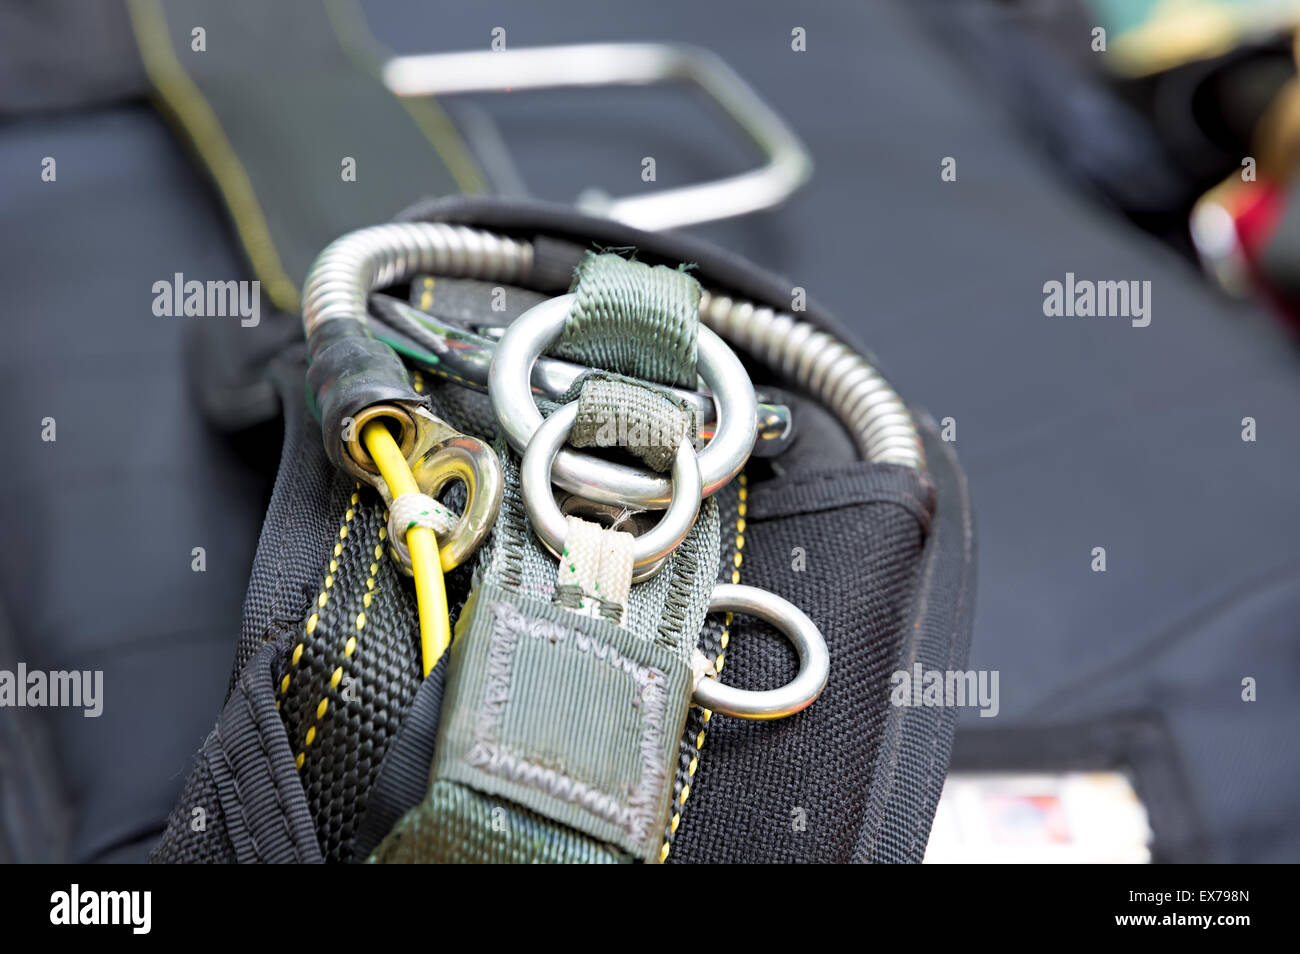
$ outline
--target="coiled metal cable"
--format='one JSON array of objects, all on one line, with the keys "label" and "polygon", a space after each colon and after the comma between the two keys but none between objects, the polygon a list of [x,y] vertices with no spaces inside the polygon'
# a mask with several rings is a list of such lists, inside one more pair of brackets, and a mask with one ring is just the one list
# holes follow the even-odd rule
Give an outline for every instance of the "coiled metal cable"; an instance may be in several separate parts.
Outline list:
[{"label": "coiled metal cable", "polygon": [[837,338],[785,313],[705,292],[700,301],[701,320],[724,338],[770,364],[831,409],[849,431],[863,457],[869,461],[896,463],[919,469],[925,468],[924,450],[912,416],[896,392],[872,365]]},{"label": "coiled metal cable", "polygon": [[[852,436],[860,453],[869,461],[896,463],[920,469],[925,465],[924,450],[912,416],[899,396],[873,366],[837,338],[783,312],[704,292],[700,302],[700,319],[723,337],[767,362],[831,409]],[[340,237],[323,250],[311,268],[303,293],[303,323],[308,339],[328,322],[344,320],[366,323],[368,294],[422,273],[528,285],[532,273],[533,245],[484,230],[443,223],[392,223],[365,228]]]},{"label": "coiled metal cable", "polygon": [[342,319],[366,322],[368,294],[421,273],[526,284],[532,273],[533,245],[483,230],[442,223],[393,223],[364,228],[341,236],[322,251],[310,269],[303,293],[303,324],[308,339],[326,322]]}]

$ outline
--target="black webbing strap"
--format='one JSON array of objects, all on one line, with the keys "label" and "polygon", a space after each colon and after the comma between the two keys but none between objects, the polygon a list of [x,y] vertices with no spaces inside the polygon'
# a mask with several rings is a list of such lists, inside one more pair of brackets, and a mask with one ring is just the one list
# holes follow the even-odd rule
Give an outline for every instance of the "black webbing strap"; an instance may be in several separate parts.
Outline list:
[{"label": "black webbing strap", "polygon": [[321,863],[322,857],[313,823],[288,740],[275,707],[272,667],[286,652],[286,641],[269,642],[245,668],[234,686],[216,726],[204,744],[201,756],[206,760],[217,791],[227,834],[239,863]]},{"label": "black webbing strap", "polygon": [[[300,285],[313,259],[326,244],[345,232],[389,218],[418,194],[478,193],[486,188],[481,172],[449,120],[431,99],[398,99],[378,79],[381,56],[353,0],[224,0],[220,5],[192,0],[127,0],[134,34],[160,107],[171,116],[214,178],[263,289],[278,308],[296,313]],[[344,165],[355,162],[355,180]]]},{"label": "black webbing strap", "polygon": [[445,653],[422,683],[410,707],[404,715],[397,733],[384,756],[380,770],[367,797],[366,806],[355,837],[353,861],[364,862],[404,814],[425,798],[430,782],[430,767],[433,762],[450,653]]}]

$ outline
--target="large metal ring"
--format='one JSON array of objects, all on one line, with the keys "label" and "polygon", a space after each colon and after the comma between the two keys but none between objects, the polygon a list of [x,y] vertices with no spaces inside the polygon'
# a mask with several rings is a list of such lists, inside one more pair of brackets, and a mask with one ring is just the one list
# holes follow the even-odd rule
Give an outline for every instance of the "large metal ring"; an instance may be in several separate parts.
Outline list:
[{"label": "large metal ring", "polygon": [[[511,447],[523,455],[543,421],[530,389],[532,368],[538,357],[561,336],[576,297],[572,293],[545,300],[524,313],[509,326],[497,346],[489,371],[489,392],[494,413]],[[718,335],[701,324],[697,335],[697,368],[714,399],[717,410],[717,431],[698,456],[704,496],[712,495],[739,472],[753,449],[757,434],[757,409],[755,392],[744,365]],[[552,480],[561,487],[585,499],[639,509],[663,509],[675,498],[671,480],[651,472],[564,448],[556,457]]]},{"label": "large metal ring", "polygon": [[710,600],[709,612],[727,611],[755,616],[771,624],[793,644],[799,656],[800,670],[794,680],[778,689],[762,691],[742,690],[724,685],[714,678],[701,678],[693,691],[693,703],[728,715],[761,720],[783,718],[802,710],[813,703],[825,687],[829,673],[829,654],[822,635],[814,623],[794,605],[773,593],[755,587],[733,584],[716,584]]},{"label": "large metal ring", "polygon": [[[521,488],[527,514],[536,534],[553,552],[562,553],[568,527],[566,519],[555,501],[551,488],[552,466],[577,419],[578,403],[570,402],[554,412],[536,431],[524,454],[521,467]],[[678,546],[693,526],[701,501],[702,481],[699,464],[690,440],[687,436],[678,446],[672,469],[673,492],[670,505],[656,525],[635,538],[633,549],[634,569],[644,568],[662,560]]]}]

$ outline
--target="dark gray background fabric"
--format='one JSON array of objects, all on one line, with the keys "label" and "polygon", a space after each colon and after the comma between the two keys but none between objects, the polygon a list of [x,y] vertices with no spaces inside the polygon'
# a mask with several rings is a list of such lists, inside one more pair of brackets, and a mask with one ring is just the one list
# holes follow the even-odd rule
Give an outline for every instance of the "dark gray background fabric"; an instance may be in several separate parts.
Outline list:
[{"label": "dark gray background fabric", "polygon": [[[366,6],[380,40],[403,51],[487,47],[492,26],[506,26],[511,45],[605,39],[679,39],[711,47],[737,68],[809,144],[818,167],[813,183],[781,210],[698,232],[792,278],[854,329],[907,398],[957,422],[957,445],[979,516],[982,549],[971,666],[1001,670],[1002,715],[989,721],[964,712],[959,733],[999,726],[1073,724],[1141,707],[1167,720],[1211,860],[1300,859],[1293,793],[1300,778],[1297,626],[1300,610],[1297,408],[1300,358],[1284,333],[1256,310],[1217,300],[1186,262],[1073,191],[903,4],[599,3],[562,2],[445,9],[414,2]],[[45,712],[76,821],[69,855],[78,858],[141,858],[161,825],[225,692],[241,602],[277,447],[266,464],[207,434],[187,401],[178,356],[182,327],[149,314],[149,283],[177,271],[216,277],[247,276],[218,207],[156,115],[143,107],[26,117],[0,127],[0,207],[7,230],[0,279],[6,298],[2,433],[7,451],[0,510],[8,545],[0,550],[0,598],[30,665],[104,666],[109,700],[101,720]],[[542,198],[569,199],[589,185],[636,192],[642,155],[657,156],[660,187],[739,169],[752,160],[740,139],[680,90],[474,97],[495,119],[523,177]],[[1081,277],[1152,280],[1155,318],[1144,330],[1117,321],[1044,318],[1041,285],[1070,271]],[[60,156],[58,186],[39,182],[40,157]],[[79,552],[65,546],[72,527],[87,528],[98,545]],[[208,574],[189,572],[189,548],[207,541]],[[59,417],[59,444],[39,444],[39,419]],[[1260,679],[1260,702],[1238,702],[1241,676]],[[1091,547],[1107,547],[1108,573],[1089,572]],[[939,181],[941,157],[958,158],[958,182]],[[790,28],[808,29],[808,53],[790,52]],[[1259,442],[1241,443],[1240,419],[1258,419]]]},{"label": "dark gray background fabric", "polygon": [[[220,210],[152,110],[140,107],[32,118],[0,127],[0,214],[6,226],[0,280],[5,297],[5,344],[0,350],[0,397],[5,464],[0,480],[0,522],[7,528],[0,552],[0,597],[29,668],[104,670],[104,712],[98,719],[84,718],[79,710],[27,710],[47,724],[72,812],[69,858],[142,860],[189,772],[192,755],[208,732],[225,692],[248,572],[276,457],[247,459],[242,446],[214,437],[193,410],[181,357],[184,322],[153,317],[151,284],[174,273],[238,278],[245,268],[224,227]],[[49,154],[58,158],[58,182],[40,182],[40,160]],[[57,442],[41,442],[41,420],[49,415],[57,421]],[[207,572],[191,571],[191,550],[205,547]]]}]

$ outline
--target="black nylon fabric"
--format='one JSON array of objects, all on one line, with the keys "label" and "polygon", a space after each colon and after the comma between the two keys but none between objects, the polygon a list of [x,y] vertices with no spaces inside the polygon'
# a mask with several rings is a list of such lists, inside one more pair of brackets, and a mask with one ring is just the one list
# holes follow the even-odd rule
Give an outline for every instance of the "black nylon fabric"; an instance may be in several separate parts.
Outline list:
[{"label": "black nylon fabric", "polygon": [[386,754],[367,798],[366,808],[359,821],[353,845],[353,861],[364,862],[402,816],[424,798],[428,790],[450,653],[444,655],[421,684]]},{"label": "black nylon fabric", "polygon": [[357,826],[386,750],[420,686],[419,626],[410,586],[385,551],[386,507],[377,493],[368,486],[354,489],[342,515],[336,515],[335,540],[320,553],[327,561],[316,584],[325,605],[313,604],[306,624],[301,624],[290,656],[277,672],[279,715],[300,765],[300,775],[326,860],[349,861]]},{"label": "black nylon fabric", "polygon": [[170,816],[164,837],[151,858],[156,862],[314,863],[322,860],[312,818],[285,733],[277,713],[273,687],[273,670],[278,668],[288,646],[287,640],[267,644],[240,673],[216,726],[204,744],[186,790]]},{"label": "black nylon fabric", "polygon": [[308,413],[305,402],[304,376],[305,348],[300,344],[289,349],[271,365],[270,373],[283,411],[284,439],[279,468],[255,555],[244,602],[241,627],[231,679],[232,688],[240,672],[266,642],[298,634],[320,587],[320,559],[327,554],[336,530],[330,515],[343,513],[352,490],[351,482],[339,478],[329,466],[319,436],[319,425]]},{"label": "black nylon fabric", "polygon": [[[919,421],[938,507],[927,538],[923,562],[898,657],[896,670],[909,670],[918,661],[925,670],[951,671],[965,668],[973,624],[976,572],[974,523],[969,488],[950,445],[938,439],[934,422],[927,418]],[[853,861],[918,863],[922,860],[952,751],[958,711],[955,707],[890,707],[867,798],[867,807]]]},{"label": "black nylon fabric", "polygon": [[[770,590],[798,605],[820,628],[832,658],[828,686],[814,705],[790,718],[753,722],[714,714],[699,754],[699,765],[668,862],[846,862],[853,859],[872,797],[869,784],[890,723],[889,680],[911,635],[907,623],[933,499],[930,486],[911,469],[860,463],[851,477],[840,468],[750,484],[752,506],[745,530],[738,582]],[[758,620],[735,615],[721,679],[745,690],[769,688],[789,682],[798,672],[798,659],[786,641]],[[931,819],[916,819],[922,847]]]},{"label": "black nylon fabric", "polygon": [[[233,864],[239,861],[226,827],[227,823],[221,808],[221,802],[206,754],[201,750],[180,797],[168,817],[162,838],[150,854],[149,861],[156,863],[187,864]],[[195,808],[203,812],[202,827],[195,826]]]},{"label": "black nylon fabric", "polygon": [[[213,736],[225,735],[232,721],[244,722],[245,686],[251,678],[268,699],[257,711],[260,737],[280,740],[291,777],[277,784],[291,788],[315,840],[310,849],[295,845],[296,855],[250,848],[240,831],[279,826],[283,799],[255,779],[244,783],[242,799],[213,799],[225,752],[205,745],[152,860],[165,862],[257,860],[346,862],[364,857],[385,833],[384,812],[410,798],[410,739],[385,771],[387,751],[413,709],[417,717],[413,733],[439,710],[433,686],[441,680],[441,669],[421,683],[416,607],[410,583],[397,572],[382,538],[387,512],[377,492],[334,470],[325,459],[318,424],[306,409],[302,347],[294,347],[273,364],[273,375],[285,413],[285,440],[280,469],[254,561],[230,694]],[[468,589],[470,563],[447,574],[448,597],[454,616]],[[208,819],[207,832],[192,831],[190,813],[199,804]],[[385,777],[374,813],[368,811],[372,789]],[[460,417],[451,409],[434,409],[454,422]],[[414,705],[419,689],[425,689],[423,704]],[[278,647],[267,663],[268,647]]]}]

